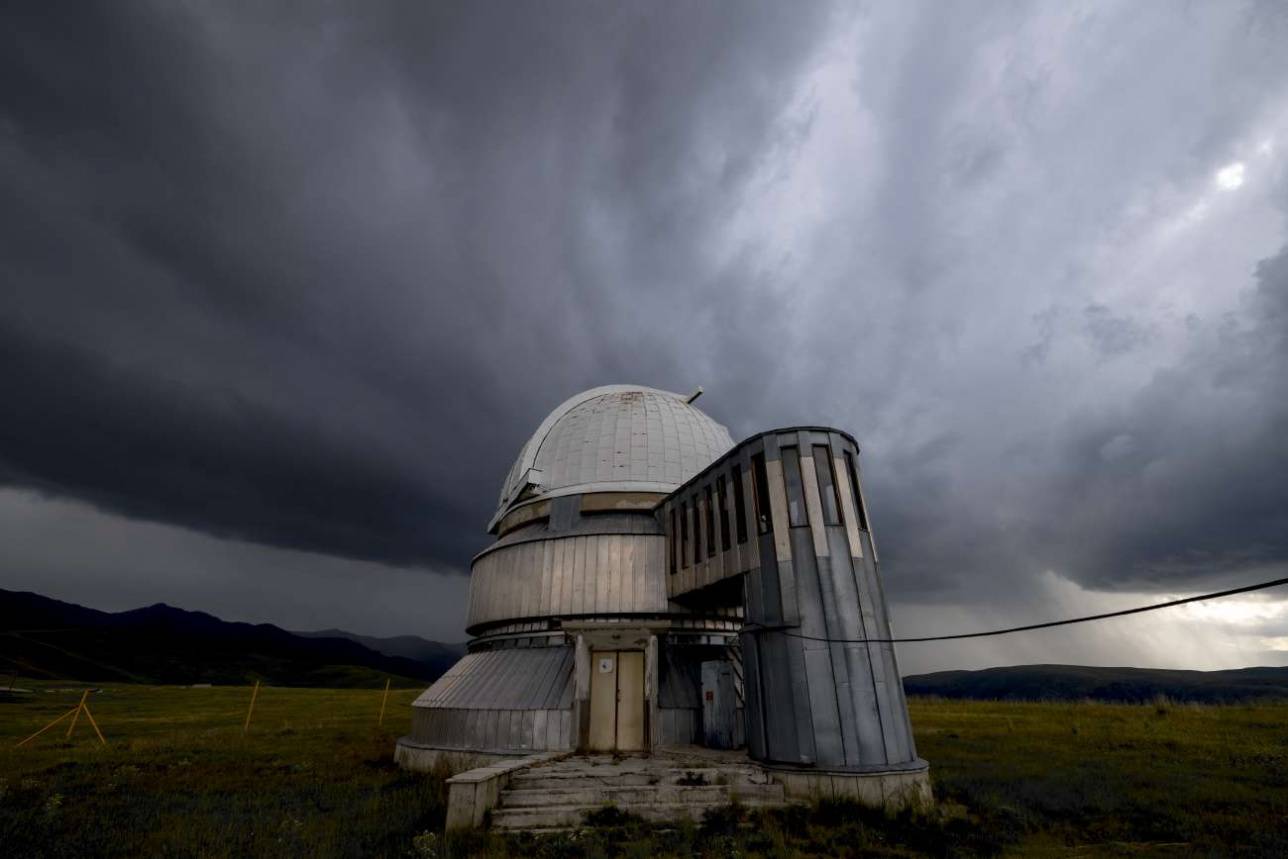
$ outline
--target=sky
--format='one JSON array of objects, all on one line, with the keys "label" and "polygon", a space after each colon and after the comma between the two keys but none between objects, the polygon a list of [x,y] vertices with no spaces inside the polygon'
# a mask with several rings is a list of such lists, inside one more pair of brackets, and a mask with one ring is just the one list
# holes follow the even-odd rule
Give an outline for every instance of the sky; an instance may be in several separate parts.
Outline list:
[{"label": "sky", "polygon": [[[115,611],[161,601],[237,620],[462,640],[468,568],[513,457],[547,412],[577,390],[619,382],[706,393],[697,404],[741,438],[774,425],[827,424],[851,431],[862,443],[865,485],[896,633],[910,635],[968,631],[1120,608],[1288,575],[1288,8],[1278,3],[460,3],[141,3],[7,8],[0,37],[0,585]],[[1043,662],[1198,668],[1288,664],[1288,590],[1129,618],[966,644],[901,646],[903,671]]]}]

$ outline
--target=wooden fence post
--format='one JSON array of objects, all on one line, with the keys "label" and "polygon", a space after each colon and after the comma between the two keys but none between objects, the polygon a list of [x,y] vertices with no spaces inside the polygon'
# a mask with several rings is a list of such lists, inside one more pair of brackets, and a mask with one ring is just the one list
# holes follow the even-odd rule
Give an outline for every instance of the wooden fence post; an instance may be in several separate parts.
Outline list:
[{"label": "wooden fence post", "polygon": [[382,726],[390,689],[391,679],[387,678],[386,684],[382,700],[378,722],[378,726]]},{"label": "wooden fence post", "polygon": [[90,690],[86,689],[83,694],[74,711],[74,715],[66,733],[66,738],[70,739],[77,724],[80,712],[85,708],[85,702]]},{"label": "wooden fence post", "polygon": [[260,680],[256,680],[243,729],[245,735],[248,731],[260,684]]},{"label": "wooden fence post", "polygon": [[16,744],[16,747],[20,747],[40,735],[49,730],[63,720],[72,716],[77,711],[70,710],[55,719],[35,733]]}]

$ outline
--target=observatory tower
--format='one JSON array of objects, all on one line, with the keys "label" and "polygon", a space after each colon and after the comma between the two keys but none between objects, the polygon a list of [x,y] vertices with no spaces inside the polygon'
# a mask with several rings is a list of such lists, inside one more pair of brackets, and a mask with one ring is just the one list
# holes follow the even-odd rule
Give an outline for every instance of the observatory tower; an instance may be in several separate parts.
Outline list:
[{"label": "observatory tower", "polygon": [[467,616],[468,654],[414,702],[411,734],[398,741],[397,758],[406,767],[425,769],[443,762],[458,770],[489,759],[557,750],[638,752],[683,745],[744,747],[796,796],[843,790],[861,799],[890,803],[928,796],[927,764],[916,756],[893,647],[862,640],[891,638],[876,554],[859,480],[858,446],[848,434],[819,426],[776,430],[734,444],[727,430],[692,404],[694,398],[640,386],[610,386],[584,391],[555,408],[524,446],[507,476],[489,530],[497,539],[473,560]]}]

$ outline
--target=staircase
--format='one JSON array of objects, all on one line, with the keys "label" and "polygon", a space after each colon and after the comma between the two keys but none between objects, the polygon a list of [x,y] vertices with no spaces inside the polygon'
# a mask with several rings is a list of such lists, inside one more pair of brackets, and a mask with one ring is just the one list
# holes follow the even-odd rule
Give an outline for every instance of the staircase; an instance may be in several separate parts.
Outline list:
[{"label": "staircase", "polygon": [[581,826],[586,814],[609,805],[651,821],[672,821],[682,819],[700,821],[707,810],[726,806],[735,801],[748,806],[784,805],[785,799],[782,785],[772,783],[767,774],[753,765],[736,761],[671,755],[616,757],[609,755],[572,756],[513,774],[491,813],[491,826],[497,830],[554,831]]}]

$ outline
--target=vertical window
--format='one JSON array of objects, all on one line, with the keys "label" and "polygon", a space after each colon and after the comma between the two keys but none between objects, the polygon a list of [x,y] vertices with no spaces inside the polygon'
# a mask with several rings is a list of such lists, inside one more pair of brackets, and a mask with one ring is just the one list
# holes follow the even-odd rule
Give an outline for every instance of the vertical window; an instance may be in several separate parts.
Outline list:
[{"label": "vertical window", "polygon": [[794,527],[809,525],[805,507],[803,485],[800,468],[800,460],[798,448],[794,447],[782,447],[781,454],[787,495],[789,524]]},{"label": "vertical window", "polygon": [[839,525],[841,521],[839,498],[836,485],[832,459],[828,447],[816,444],[813,448],[813,457],[821,499],[824,520],[827,525]]},{"label": "vertical window", "polygon": [[731,547],[729,503],[725,476],[720,474],[717,478],[716,489],[716,496],[719,513],[720,523],[721,547],[722,551],[729,551]]},{"label": "vertical window", "polygon": [[765,459],[763,453],[758,453],[752,456],[752,471],[756,519],[759,534],[768,533],[772,527],[772,518],[769,497]]},{"label": "vertical window", "polygon": [[747,536],[745,502],[740,470],[736,465],[731,473],[731,480],[733,493],[735,524],[736,537],[739,544],[746,542]]},{"label": "vertical window", "polygon": [[669,540],[670,555],[669,566],[669,571],[671,575],[676,574],[678,561],[679,548],[679,533],[677,527],[677,516],[676,507],[672,506],[670,510],[669,521],[670,521]]},{"label": "vertical window", "polygon": [[704,515],[701,506],[701,501],[700,497],[695,497],[693,505],[694,513],[694,550],[693,561],[696,565],[703,559],[703,542],[704,538],[703,529],[703,521]]},{"label": "vertical window", "polygon": [[869,530],[868,524],[860,490],[856,466],[853,455],[847,449],[845,456],[858,523],[861,530]]},{"label": "vertical window", "polygon": [[685,568],[689,567],[689,525],[688,504],[686,500],[680,503],[681,567]]},{"label": "vertical window", "polygon": [[712,557],[716,554],[717,548],[715,529],[715,508],[713,502],[713,491],[711,485],[706,485],[704,492],[705,518],[707,557]]}]

